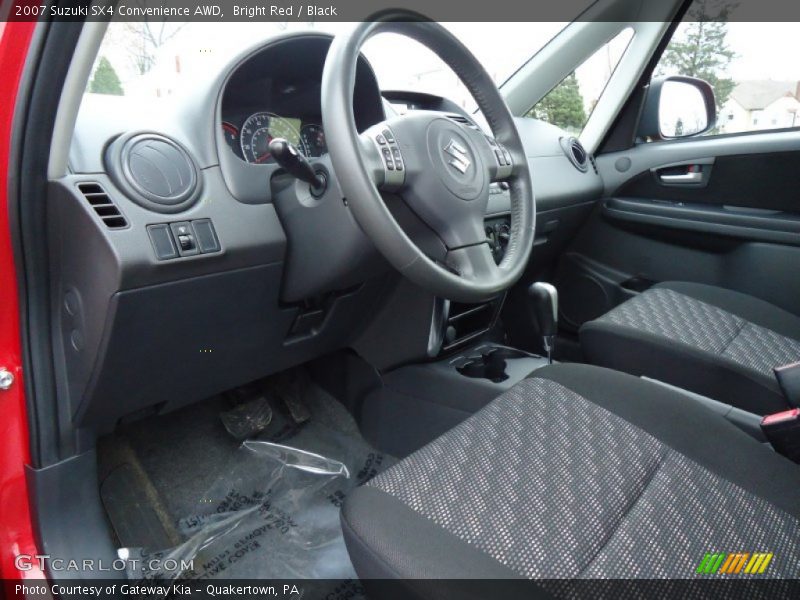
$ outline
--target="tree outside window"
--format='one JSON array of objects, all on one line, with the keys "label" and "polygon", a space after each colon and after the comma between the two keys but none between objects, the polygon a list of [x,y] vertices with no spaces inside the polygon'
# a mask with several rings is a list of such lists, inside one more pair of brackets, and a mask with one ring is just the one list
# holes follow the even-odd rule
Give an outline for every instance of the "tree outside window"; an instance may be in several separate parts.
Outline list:
[{"label": "tree outside window", "polygon": [[108,59],[104,56],[99,60],[93,76],[89,84],[88,91],[91,93],[113,95],[124,95],[124,93],[119,77]]},{"label": "tree outside window", "polygon": [[587,117],[584,107],[584,100],[581,94],[575,72],[573,72],[558,85],[529,112],[528,116],[548,122],[572,133],[579,133],[585,124]]}]

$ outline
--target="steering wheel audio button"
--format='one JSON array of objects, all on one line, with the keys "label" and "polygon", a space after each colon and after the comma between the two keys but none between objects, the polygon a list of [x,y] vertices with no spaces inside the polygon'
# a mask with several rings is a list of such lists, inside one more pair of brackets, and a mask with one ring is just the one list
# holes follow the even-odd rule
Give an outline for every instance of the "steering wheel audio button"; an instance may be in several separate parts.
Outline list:
[{"label": "steering wheel audio button", "polygon": [[388,147],[382,147],[381,149],[383,156],[386,168],[389,170],[394,170],[395,168],[394,162],[392,157],[392,153]]}]

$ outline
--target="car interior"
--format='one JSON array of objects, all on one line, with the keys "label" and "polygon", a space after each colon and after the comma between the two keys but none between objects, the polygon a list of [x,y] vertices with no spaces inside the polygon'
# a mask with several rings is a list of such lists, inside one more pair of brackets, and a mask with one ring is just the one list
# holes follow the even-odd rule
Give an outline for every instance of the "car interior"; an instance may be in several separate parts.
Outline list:
[{"label": "car interior", "polygon": [[[188,96],[155,109],[83,94],[106,24],[52,24],[43,36],[18,139],[15,222],[22,279],[32,464],[28,476],[38,544],[53,557],[101,557],[127,565],[110,576],[153,579],[276,578],[318,579],[320,597],[360,597],[372,580],[401,580],[401,597],[445,597],[433,579],[534,579],[544,594],[558,595],[564,579],[691,578],[705,552],[716,550],[774,553],[767,575],[794,578],[800,553],[800,448],[761,422],[777,412],[776,424],[799,417],[800,362],[800,129],[790,128],[717,135],[713,86],[692,76],[661,76],[655,67],[692,2],[662,1],[645,20],[639,0],[599,0],[498,87],[482,65],[448,28],[407,13],[355,24],[344,33],[288,32],[260,41],[199,82]],[[475,100],[478,111],[421,90],[383,89],[362,47],[370,37],[390,32],[425,45],[449,66]],[[624,31],[627,42],[582,130],[576,134],[528,113],[593,53]],[[665,101],[672,92],[696,102],[702,123],[688,134],[664,126]],[[482,596],[469,587],[457,589],[459,597]]]}]

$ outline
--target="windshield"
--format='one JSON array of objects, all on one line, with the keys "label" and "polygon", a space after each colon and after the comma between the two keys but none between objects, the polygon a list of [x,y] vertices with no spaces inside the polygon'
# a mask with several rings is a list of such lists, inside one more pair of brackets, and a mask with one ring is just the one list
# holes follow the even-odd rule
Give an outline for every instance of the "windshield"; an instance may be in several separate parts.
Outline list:
[{"label": "windshield", "polygon": [[[110,24],[98,56],[87,92],[162,99],[191,89],[191,82],[219,69],[241,50],[277,34],[292,31],[315,31],[335,34],[353,25],[345,23],[173,23],[115,22]],[[385,90],[411,90],[447,97],[468,111],[475,110],[475,103],[461,82],[435,54],[417,42],[396,34],[383,34],[370,39],[362,50],[374,68],[381,88]],[[559,32],[567,23],[447,23],[443,24],[473,52],[498,86],[505,82],[511,75]]]}]

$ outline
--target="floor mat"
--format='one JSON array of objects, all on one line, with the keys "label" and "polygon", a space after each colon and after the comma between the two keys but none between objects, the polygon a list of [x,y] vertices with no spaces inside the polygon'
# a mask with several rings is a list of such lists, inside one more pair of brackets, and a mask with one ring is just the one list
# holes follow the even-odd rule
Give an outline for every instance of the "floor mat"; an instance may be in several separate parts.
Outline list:
[{"label": "floor mat", "polygon": [[[347,493],[394,462],[392,458],[377,452],[361,437],[355,421],[341,404],[313,384],[282,381],[265,389],[274,414],[266,430],[241,444],[228,433],[219,416],[231,407],[221,399],[133,427],[123,433],[158,493],[183,541],[169,548],[129,547],[120,550],[120,556],[129,558],[130,577],[161,579],[253,578],[356,579],[345,548],[339,521],[339,508]],[[309,414],[298,425],[297,411],[304,406]],[[349,598],[358,596],[356,585],[347,591]],[[330,590],[321,589],[311,595],[326,595]],[[280,400],[288,393],[291,403]]]}]

